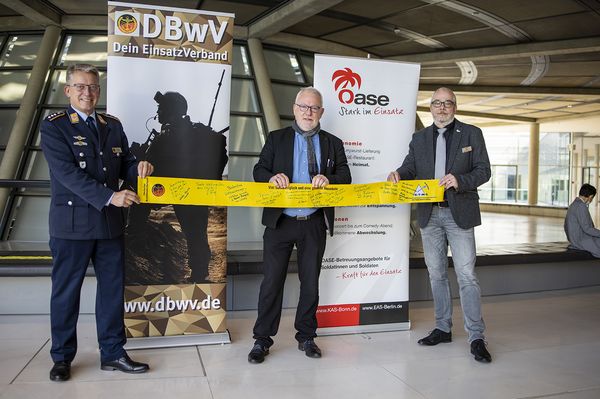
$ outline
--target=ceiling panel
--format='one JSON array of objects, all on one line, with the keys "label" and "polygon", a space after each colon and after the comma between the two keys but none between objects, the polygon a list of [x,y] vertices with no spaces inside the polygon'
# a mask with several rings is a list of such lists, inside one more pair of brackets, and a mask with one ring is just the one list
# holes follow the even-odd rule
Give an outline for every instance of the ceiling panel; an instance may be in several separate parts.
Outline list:
[{"label": "ceiling panel", "polygon": [[544,77],[537,82],[532,86],[539,86],[562,87],[581,87],[585,84],[590,81],[592,77]]},{"label": "ceiling panel", "polygon": [[351,22],[315,15],[285,30],[286,32],[304,35],[306,36],[317,37],[329,33],[353,26]]},{"label": "ceiling panel", "polygon": [[328,35],[323,36],[322,38],[354,47],[361,48],[395,41],[399,38],[391,31],[386,31],[368,26],[359,26],[352,28]]},{"label": "ceiling panel", "polygon": [[[82,0],[78,1],[66,0],[49,0],[49,2],[67,14],[93,14],[98,15],[107,14],[108,7],[106,2],[91,0]],[[140,1],[129,1],[130,3],[143,4],[152,4],[151,0],[142,2]],[[189,0],[186,4],[193,4]]]},{"label": "ceiling panel", "polygon": [[401,38],[398,37],[399,41],[376,46],[365,47],[364,50],[382,57],[389,57],[397,55],[408,54],[413,54],[430,52],[433,50],[429,47],[419,43]]},{"label": "ceiling panel", "polygon": [[375,19],[388,15],[423,6],[423,2],[418,0],[404,0],[400,1],[380,0],[371,0],[367,1],[363,0],[346,0],[330,9],[334,11],[356,15],[364,18]]},{"label": "ceiling panel", "polygon": [[436,6],[431,6],[411,10],[383,19],[383,21],[399,27],[415,31],[428,36],[452,32],[481,28],[486,27],[482,23],[449,10]]},{"label": "ceiling panel", "polygon": [[0,4],[0,16],[18,16],[19,14],[13,10]]},{"label": "ceiling panel", "polygon": [[531,65],[501,65],[492,67],[488,66],[481,66],[477,63],[475,63],[478,72],[478,76],[477,83],[479,83],[479,80],[483,78],[498,77],[509,77],[520,78],[522,82],[529,74],[531,70]]},{"label": "ceiling panel", "polygon": [[[475,84],[478,85],[504,86],[520,86],[520,84],[525,77],[526,76],[518,77],[501,77],[503,76],[492,77],[478,76],[477,80]],[[510,88],[507,88],[506,91],[510,93]]]},{"label": "ceiling panel", "polygon": [[556,40],[570,38],[579,38],[600,35],[600,20],[598,15],[588,12],[540,19],[532,21],[517,23],[516,25],[525,31],[536,40]]},{"label": "ceiling panel", "polygon": [[463,2],[486,11],[510,22],[527,20],[583,11],[586,9],[575,1],[555,0],[532,1],[514,0],[460,0]]},{"label": "ceiling panel", "polygon": [[555,117],[572,115],[576,116],[571,113],[566,112],[546,111],[539,111],[541,112],[537,112],[527,113],[520,116],[535,118],[544,118]]},{"label": "ceiling panel", "polygon": [[570,62],[550,63],[550,67],[546,76],[550,77],[553,76],[564,76],[568,77],[575,76],[590,76],[592,77],[598,75],[600,72],[600,61],[591,61],[589,62]]},{"label": "ceiling panel", "polygon": [[573,107],[568,110],[571,112],[589,112],[600,111],[600,104],[596,103],[592,104],[590,104],[573,106]]},{"label": "ceiling panel", "polygon": [[[225,1],[211,0],[205,0],[200,2],[196,1],[196,4],[201,3],[200,7],[204,10],[221,12],[234,13],[235,15],[235,25],[245,25],[250,20],[256,17],[269,9],[270,7],[266,5],[261,5],[249,4],[252,2],[241,3]],[[165,4],[164,0],[161,2]]]},{"label": "ceiling panel", "polygon": [[516,41],[495,30],[490,28],[486,28],[475,32],[458,33],[451,35],[437,36],[433,37],[437,40],[440,41],[452,49],[460,49],[471,48],[486,47],[498,45],[514,44]]}]

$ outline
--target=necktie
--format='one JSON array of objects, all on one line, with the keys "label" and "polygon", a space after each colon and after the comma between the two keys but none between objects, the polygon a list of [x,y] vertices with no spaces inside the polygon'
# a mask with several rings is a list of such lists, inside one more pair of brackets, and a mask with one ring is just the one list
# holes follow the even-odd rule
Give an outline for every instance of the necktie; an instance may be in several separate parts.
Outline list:
[{"label": "necktie", "polygon": [[443,133],[448,129],[444,128],[440,128],[438,131],[438,135],[436,143],[435,171],[434,178],[438,179],[445,176],[446,158],[446,139]]},{"label": "necktie", "polygon": [[311,179],[319,173],[318,168],[314,146],[312,139],[312,136],[305,136],[307,144],[307,150],[308,166],[310,178]]},{"label": "necktie", "polygon": [[94,122],[94,118],[92,116],[88,116],[86,120],[86,123],[89,128],[94,134],[97,140],[98,138],[99,140],[99,134]]}]

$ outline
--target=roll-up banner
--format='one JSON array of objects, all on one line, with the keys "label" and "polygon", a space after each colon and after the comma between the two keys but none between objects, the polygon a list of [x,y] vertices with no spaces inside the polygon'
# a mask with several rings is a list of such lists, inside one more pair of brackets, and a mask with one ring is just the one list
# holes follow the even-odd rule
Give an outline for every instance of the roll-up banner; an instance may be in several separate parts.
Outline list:
[{"label": "roll-up banner", "polygon": [[[319,335],[330,334],[410,329],[408,308],[410,216],[410,204],[385,204],[336,208],[335,235],[328,240],[320,278],[319,305],[317,313]],[[415,127],[416,106],[420,68],[418,64],[322,55],[315,55],[314,86],[322,92],[325,111],[321,121],[322,128],[343,139],[354,184],[385,181],[389,172],[398,167],[408,152],[409,143]]]},{"label": "roll-up banner", "polygon": [[[121,119],[133,153],[140,160],[147,160],[155,166],[154,175],[167,177],[220,180],[227,172],[227,151],[234,19],[232,14],[108,1],[108,54],[107,111]],[[127,348],[229,342],[226,326],[226,207],[177,205],[140,204],[129,209],[125,240],[125,325],[128,338],[154,337],[128,340]],[[125,185],[135,190],[138,181],[127,181]]]}]

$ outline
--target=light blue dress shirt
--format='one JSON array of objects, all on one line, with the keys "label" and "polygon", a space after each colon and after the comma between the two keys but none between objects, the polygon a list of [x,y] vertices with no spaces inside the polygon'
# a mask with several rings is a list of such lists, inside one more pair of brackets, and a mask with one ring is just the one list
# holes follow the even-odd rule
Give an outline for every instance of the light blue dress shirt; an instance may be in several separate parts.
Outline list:
[{"label": "light blue dress shirt", "polygon": [[[294,146],[293,175],[291,179],[291,183],[311,183],[308,166],[307,144],[305,138],[299,133],[295,131]],[[316,212],[317,208],[287,208],[282,212],[289,216],[306,216]],[[315,134],[311,138],[313,142],[317,164],[320,174],[320,166],[321,152],[319,139],[319,135]]]}]

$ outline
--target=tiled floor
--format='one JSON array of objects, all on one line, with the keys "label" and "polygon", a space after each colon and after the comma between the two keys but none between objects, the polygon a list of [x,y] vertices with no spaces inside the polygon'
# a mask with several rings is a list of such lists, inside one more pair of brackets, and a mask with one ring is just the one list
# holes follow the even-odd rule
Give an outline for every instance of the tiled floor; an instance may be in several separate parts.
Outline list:
[{"label": "tiled floor", "polygon": [[7,398],[111,398],[195,398],[244,399],[261,398],[345,398],[458,398],[462,399],[499,398],[544,398],[585,399],[600,398],[600,286],[582,289],[484,298],[484,314],[488,328],[487,337],[494,360],[491,364],[479,364],[469,355],[459,307],[455,307],[454,342],[433,347],[421,347],[416,343],[432,326],[432,302],[418,302],[411,305],[412,330],[408,331],[321,337],[316,339],[324,353],[323,359],[310,359],[297,350],[293,337],[293,312],[286,309],[276,343],[262,365],[248,364],[246,357],[252,343],[251,332],[255,311],[229,312],[229,326],[233,343],[226,345],[131,351],[133,358],[151,363],[151,371],[140,376],[99,370],[93,316],[82,316],[79,327],[80,351],[74,363],[72,380],[61,384],[49,381],[49,328],[47,316],[0,316],[0,398]]}]

